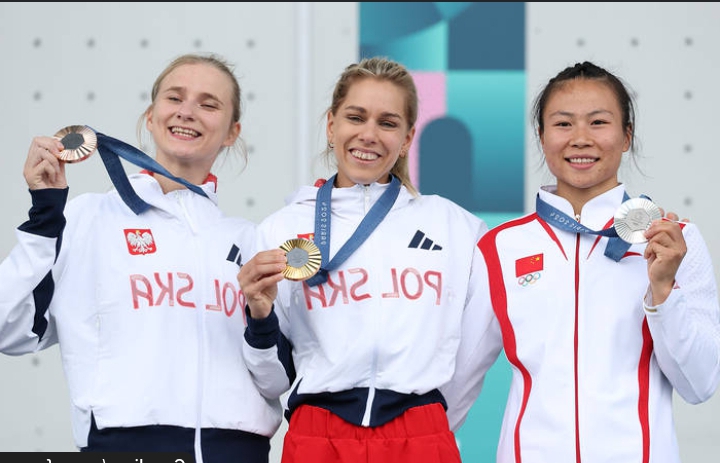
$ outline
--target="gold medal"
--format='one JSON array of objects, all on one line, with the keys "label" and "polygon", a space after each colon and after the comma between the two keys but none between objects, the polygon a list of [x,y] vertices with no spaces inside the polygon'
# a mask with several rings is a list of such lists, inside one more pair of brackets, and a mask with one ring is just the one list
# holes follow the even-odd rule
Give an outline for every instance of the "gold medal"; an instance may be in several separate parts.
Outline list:
[{"label": "gold medal", "polygon": [[69,163],[76,163],[84,160],[94,153],[97,147],[97,137],[94,131],[86,126],[78,125],[74,125],[63,128],[53,136],[60,140],[65,149],[57,155],[60,160]]},{"label": "gold medal", "polygon": [[614,227],[620,238],[629,243],[634,244],[643,243],[647,241],[644,235],[645,230],[649,227],[653,220],[662,218],[661,212],[658,206],[648,199],[642,198],[632,198],[622,203],[615,215],[614,220]]},{"label": "gold medal", "polygon": [[290,239],[283,243],[280,248],[286,251],[287,265],[285,269],[282,273],[287,279],[295,281],[301,281],[310,278],[319,270],[322,259],[319,248],[312,241],[304,239]]}]

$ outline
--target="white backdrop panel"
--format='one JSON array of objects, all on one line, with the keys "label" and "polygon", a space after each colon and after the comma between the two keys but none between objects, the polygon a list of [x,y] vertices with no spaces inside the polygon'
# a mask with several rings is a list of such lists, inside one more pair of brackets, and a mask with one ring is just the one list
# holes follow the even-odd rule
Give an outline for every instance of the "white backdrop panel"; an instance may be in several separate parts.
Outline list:
[{"label": "white backdrop panel", "polygon": [[[251,152],[246,170],[239,159],[229,158],[218,168],[220,205],[228,213],[259,221],[269,212],[282,206],[285,195],[326,172],[314,162],[325,143],[322,119],[335,80],[345,66],[358,57],[357,3],[340,2],[321,5],[302,2],[180,2],[176,3],[140,2],[97,2],[28,3],[0,2],[0,100],[5,110],[0,117],[0,137],[6,141],[0,157],[0,195],[3,199],[0,223],[0,258],[5,257],[15,242],[14,229],[26,219],[30,201],[21,170],[33,135],[51,135],[66,125],[83,124],[137,146],[136,123],[148,104],[153,80],[175,56],[189,52],[216,52],[233,64],[243,92],[242,136]],[[57,346],[41,353],[17,358],[0,356],[0,451],[75,451],[69,424],[69,403]],[[71,197],[86,191],[106,191],[111,185],[99,156],[94,155],[83,163],[67,166]],[[279,445],[274,444],[272,457],[279,460]],[[126,163],[128,173],[138,169]]]}]

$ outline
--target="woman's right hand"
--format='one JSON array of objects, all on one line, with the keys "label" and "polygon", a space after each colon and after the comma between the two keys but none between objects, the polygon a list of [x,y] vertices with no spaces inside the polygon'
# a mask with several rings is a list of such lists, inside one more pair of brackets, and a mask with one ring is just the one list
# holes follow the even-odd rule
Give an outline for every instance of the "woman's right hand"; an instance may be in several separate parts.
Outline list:
[{"label": "woman's right hand", "polygon": [[61,141],[54,137],[44,136],[39,136],[34,138],[30,146],[24,167],[23,172],[26,182],[30,190],[35,190],[47,188],[56,188],[63,189],[67,187],[67,181],[65,173],[65,163],[60,160],[57,156],[65,149]]},{"label": "woman's right hand", "polygon": [[250,309],[250,314],[253,319],[263,319],[269,315],[278,292],[277,283],[284,279],[283,271],[287,265],[286,251],[278,248],[259,252],[242,266],[237,276],[238,282]]}]

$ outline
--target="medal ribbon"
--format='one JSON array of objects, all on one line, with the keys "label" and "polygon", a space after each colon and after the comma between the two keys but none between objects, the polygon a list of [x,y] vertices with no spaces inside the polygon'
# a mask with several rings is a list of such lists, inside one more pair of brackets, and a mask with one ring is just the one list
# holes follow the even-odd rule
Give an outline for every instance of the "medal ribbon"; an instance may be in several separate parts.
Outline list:
[{"label": "medal ribbon", "polygon": [[[605,250],[604,255],[617,262],[620,261],[631,245],[620,238],[617,233],[614,227],[612,227],[598,231],[590,229],[584,226],[571,217],[542,200],[538,194],[536,198],[536,210],[540,218],[562,230],[570,232],[592,234],[609,237]],[[626,191],[623,198],[623,202],[630,199]]]},{"label": "medal ribbon", "polygon": [[401,183],[397,177],[393,176],[390,184],[363,219],[351,237],[343,245],[332,259],[328,262],[330,240],[331,208],[331,196],[334,182],[337,174],[335,174],[319,188],[316,199],[315,218],[315,230],[314,241],[321,253],[321,266],[317,273],[306,281],[309,286],[314,286],[326,282],[328,278],[328,272],[335,269],[351,255],[367,238],[388,213],[399,194]]},{"label": "medal ribbon", "polygon": [[207,197],[206,192],[200,187],[182,178],[173,175],[153,158],[140,150],[126,143],[98,132],[89,127],[95,133],[97,137],[97,149],[113,184],[127,206],[137,215],[149,209],[150,205],[137,195],[130,183],[126,173],[119,158],[122,158],[135,165],[152,172],[157,173],[185,186],[197,194]]}]

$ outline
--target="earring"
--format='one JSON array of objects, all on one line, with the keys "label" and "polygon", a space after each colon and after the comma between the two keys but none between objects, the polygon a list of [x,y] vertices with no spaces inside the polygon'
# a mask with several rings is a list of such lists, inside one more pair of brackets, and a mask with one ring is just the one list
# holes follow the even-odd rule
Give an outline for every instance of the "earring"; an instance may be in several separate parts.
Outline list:
[{"label": "earring", "polygon": [[333,150],[335,146],[334,143],[330,142],[328,142],[328,149]]}]

